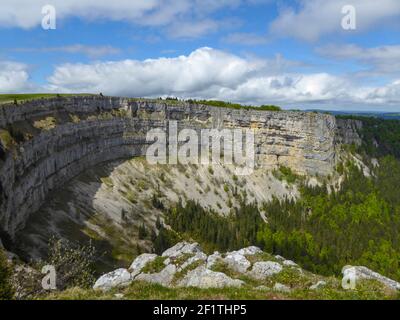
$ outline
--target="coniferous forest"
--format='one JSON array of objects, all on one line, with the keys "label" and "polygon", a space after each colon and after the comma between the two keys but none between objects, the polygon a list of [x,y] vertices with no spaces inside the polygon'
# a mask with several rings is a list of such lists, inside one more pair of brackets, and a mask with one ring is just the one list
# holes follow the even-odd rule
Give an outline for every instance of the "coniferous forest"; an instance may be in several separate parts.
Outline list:
[{"label": "coniferous forest", "polygon": [[[364,265],[389,277],[400,280],[400,160],[400,122],[375,119],[363,119],[362,145],[353,151],[363,156],[371,171],[370,176],[366,176],[360,167],[349,161],[338,165],[337,171],[345,177],[337,191],[328,182],[316,187],[309,187],[304,182],[300,183],[300,197],[297,201],[286,199],[282,200],[274,199],[270,203],[256,204],[242,203],[241,207],[228,217],[222,217],[213,212],[209,212],[193,201],[188,201],[184,206],[180,203],[166,212],[166,221],[175,232],[160,232],[157,242],[172,244],[167,240],[178,235],[198,241],[209,251],[218,250],[223,251],[235,249],[250,245],[258,245],[265,251],[292,259],[310,271],[326,275],[340,274],[342,267],[347,264]],[[371,164],[372,157],[376,157],[380,163],[376,166]],[[265,219],[261,219],[261,211]]]}]

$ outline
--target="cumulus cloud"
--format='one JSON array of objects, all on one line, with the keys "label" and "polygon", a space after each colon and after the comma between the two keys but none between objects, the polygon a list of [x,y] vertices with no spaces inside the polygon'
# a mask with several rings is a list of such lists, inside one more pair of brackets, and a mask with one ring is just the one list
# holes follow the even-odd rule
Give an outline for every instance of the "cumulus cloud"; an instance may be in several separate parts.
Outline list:
[{"label": "cumulus cloud", "polygon": [[353,0],[349,2],[348,0],[303,0],[299,1],[299,8],[296,9],[290,6],[282,7],[279,15],[270,25],[270,34],[278,36],[288,36],[297,38],[308,41],[314,41],[325,35],[333,33],[345,32],[340,25],[343,17],[342,10],[343,6],[348,5],[353,5],[356,10],[357,31],[365,31],[378,24],[383,24],[389,20],[400,16],[400,1],[396,0]]},{"label": "cumulus cloud", "polygon": [[117,94],[141,96],[162,95],[185,95],[189,96],[201,91],[224,86],[234,87],[238,85],[245,79],[255,73],[264,66],[264,62],[258,61],[248,61],[237,56],[209,48],[201,48],[186,56],[181,56],[174,58],[168,58],[150,59],[142,61],[132,60],[127,60],[112,62],[103,62],[92,64],[67,64],[57,67],[53,75],[49,78],[49,82],[54,90],[71,91],[78,90],[88,92],[105,92],[111,94]]},{"label": "cumulus cloud", "polygon": [[[223,8],[232,8],[237,7],[243,4],[258,4],[268,0],[133,0],[67,0],[52,0],[50,4],[56,8],[57,18],[60,19],[71,17],[83,18],[86,20],[105,19],[113,21],[126,21],[142,25],[153,26],[166,26],[172,24],[176,24],[180,21],[204,21],[207,15]],[[0,19],[0,26],[30,28],[40,25],[43,17],[41,13],[42,7],[49,4],[49,0],[2,0],[1,4]]]},{"label": "cumulus cloud", "polygon": [[346,45],[331,45],[317,49],[318,53],[330,58],[356,61],[366,66],[368,73],[375,74],[396,74],[400,73],[400,45],[392,45],[367,48],[363,48],[353,44]]},{"label": "cumulus cloud", "polygon": [[267,40],[266,36],[262,36],[252,33],[232,33],[223,38],[222,40],[227,43],[237,44],[241,45],[252,46],[266,44]]},{"label": "cumulus cloud", "polygon": [[112,55],[120,53],[120,49],[108,45],[104,46],[91,46],[79,44],[74,44],[72,45],[63,46],[57,47],[53,47],[31,48],[17,48],[10,50],[17,52],[41,52],[45,53],[52,52],[59,52],[75,54],[82,54],[86,55],[91,58],[98,58],[103,56]]},{"label": "cumulus cloud", "polygon": [[297,106],[306,107],[311,105],[321,107],[328,105],[332,108],[339,108],[343,106],[392,105],[400,103],[400,79],[381,87],[362,87],[346,78],[325,73],[300,74],[290,70],[297,63],[286,60],[278,55],[275,59],[263,60],[252,58],[246,58],[209,48],[201,48],[196,50],[189,55],[170,58],[151,59],[142,61],[134,60],[128,60],[109,62],[101,62],[90,64],[65,64],[57,67],[48,80],[48,88],[53,91],[62,92],[89,92],[96,93],[101,92],[111,95],[155,97],[160,96],[176,96],[184,98],[194,98],[217,99],[246,103],[259,104],[277,103],[283,106]]},{"label": "cumulus cloud", "polygon": [[0,93],[16,93],[21,92],[32,89],[32,86],[28,82],[29,78],[28,67],[24,64],[14,62],[0,61]]}]

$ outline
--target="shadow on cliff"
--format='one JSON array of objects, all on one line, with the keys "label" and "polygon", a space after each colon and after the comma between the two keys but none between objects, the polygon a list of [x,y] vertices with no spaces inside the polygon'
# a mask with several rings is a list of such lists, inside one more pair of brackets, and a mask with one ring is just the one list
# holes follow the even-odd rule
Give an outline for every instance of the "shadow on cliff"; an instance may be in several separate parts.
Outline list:
[{"label": "shadow on cliff", "polygon": [[[84,244],[92,243],[96,249],[99,256],[97,266],[98,272],[108,271],[111,269],[121,266],[126,267],[126,261],[122,261],[115,257],[115,251],[119,250],[105,237],[98,236],[102,233],[101,227],[95,224],[95,216],[99,216],[94,207],[94,202],[96,195],[102,184],[101,179],[110,176],[114,169],[126,160],[118,160],[107,163],[104,163],[90,169],[72,179],[69,183],[58,189],[49,193],[45,204],[37,211],[30,215],[24,228],[17,232],[13,246],[13,251],[26,261],[42,259],[46,258],[48,251],[48,244],[51,237],[55,237],[59,239],[66,239],[75,243]],[[112,223],[104,217],[103,223],[110,228]],[[93,231],[93,229],[99,229],[98,233]],[[132,248],[132,254],[134,253],[136,248]]]}]

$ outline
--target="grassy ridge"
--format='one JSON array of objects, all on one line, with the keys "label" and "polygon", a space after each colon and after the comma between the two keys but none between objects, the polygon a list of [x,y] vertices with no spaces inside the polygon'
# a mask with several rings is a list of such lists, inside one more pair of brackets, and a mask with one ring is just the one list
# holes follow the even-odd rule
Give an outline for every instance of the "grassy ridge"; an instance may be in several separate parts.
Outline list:
[{"label": "grassy ridge", "polygon": [[[280,107],[272,105],[252,106],[244,105],[222,101],[210,100],[192,100],[190,99],[185,102],[197,104],[209,105],[210,106],[228,108],[237,109],[254,110],[275,111],[279,111],[282,109]],[[46,98],[53,98],[59,96],[67,97],[70,96],[79,96],[92,95],[90,94],[61,94],[39,93],[33,94],[0,94],[0,104],[8,103],[12,103],[15,101],[20,102],[37,99]],[[172,104],[178,104],[185,101],[184,100],[179,100],[176,98],[167,98],[163,101],[166,101]],[[157,101],[157,99],[130,98],[133,100],[152,100]]]},{"label": "grassy ridge", "polygon": [[19,102],[43,98],[53,98],[59,96],[67,97],[68,96],[90,95],[88,94],[58,94],[40,93],[37,93],[33,94],[0,94],[0,104],[9,103],[11,103],[15,101]]}]

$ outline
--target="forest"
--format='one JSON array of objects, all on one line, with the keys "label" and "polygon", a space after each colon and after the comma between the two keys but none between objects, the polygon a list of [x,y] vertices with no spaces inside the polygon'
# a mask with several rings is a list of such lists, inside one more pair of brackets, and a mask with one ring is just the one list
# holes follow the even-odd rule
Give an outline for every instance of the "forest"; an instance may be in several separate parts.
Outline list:
[{"label": "forest", "polygon": [[[389,277],[400,280],[399,264],[400,260],[400,184],[400,124],[392,121],[373,119],[363,119],[363,143],[356,151],[365,158],[378,157],[380,166],[370,166],[371,177],[365,176],[360,168],[350,162],[339,165],[338,169],[344,176],[344,180],[337,192],[326,183],[316,187],[310,187],[300,182],[301,197],[296,201],[286,199],[282,200],[274,199],[270,202],[261,204],[246,204],[245,202],[228,217],[222,217],[213,212],[207,211],[193,201],[188,201],[185,206],[180,203],[166,211],[166,223],[172,227],[173,231],[162,230],[157,239],[159,244],[163,242],[170,244],[173,237],[192,238],[199,242],[209,251],[218,250],[223,251],[236,249],[249,245],[258,245],[265,251],[280,255],[293,260],[312,272],[328,275],[340,274],[342,267],[348,264],[366,266]],[[261,211],[267,223],[260,216]]]}]

